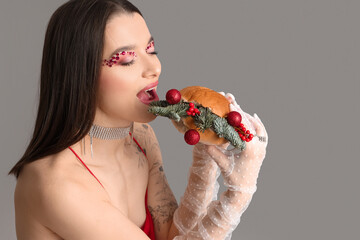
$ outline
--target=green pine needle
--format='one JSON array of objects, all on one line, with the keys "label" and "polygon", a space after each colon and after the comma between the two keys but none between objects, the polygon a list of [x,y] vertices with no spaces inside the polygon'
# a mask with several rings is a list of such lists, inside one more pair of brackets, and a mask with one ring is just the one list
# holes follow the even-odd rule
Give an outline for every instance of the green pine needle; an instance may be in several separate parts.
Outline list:
[{"label": "green pine needle", "polygon": [[199,128],[200,131],[204,132],[204,131],[212,126],[214,120],[217,116],[214,114],[212,112],[209,108],[205,107],[199,107],[200,115],[196,114],[193,116],[195,125]]},{"label": "green pine needle", "polygon": [[180,121],[181,117],[187,116],[186,111],[188,108],[188,104],[183,101],[183,100],[180,102],[176,104],[170,104],[166,101],[165,100],[162,100],[158,101],[154,101],[149,104],[150,107],[148,111],[156,115],[167,117],[174,120],[178,122]]},{"label": "green pine needle", "polygon": [[195,116],[190,116],[186,113],[189,108],[189,103],[182,100],[176,104],[170,104],[165,100],[161,100],[157,101],[154,101],[149,104],[149,112],[154,114],[154,115],[167,117],[174,120],[178,122],[185,117],[191,117],[194,119],[194,123],[198,129],[198,130],[203,132],[210,127],[219,137],[222,137],[229,141],[234,147],[239,148],[242,152],[245,148],[245,141],[243,141],[235,130],[235,128],[228,124],[227,120],[213,113],[210,108],[201,106],[201,105],[194,102],[194,106],[199,109],[200,115],[195,113]]}]

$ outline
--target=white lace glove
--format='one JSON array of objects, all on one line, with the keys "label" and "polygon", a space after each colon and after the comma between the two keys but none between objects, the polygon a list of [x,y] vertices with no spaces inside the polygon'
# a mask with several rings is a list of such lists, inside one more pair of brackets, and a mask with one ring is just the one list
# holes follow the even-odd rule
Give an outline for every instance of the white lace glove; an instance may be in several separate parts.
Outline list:
[{"label": "white lace glove", "polygon": [[216,200],[220,185],[217,180],[220,174],[220,170],[218,166],[214,161],[206,150],[206,146],[200,142],[193,147],[193,161],[188,173],[188,184],[184,194],[181,198],[179,206],[174,213],[173,221],[182,236],[188,233],[207,212],[207,208],[211,201]]},{"label": "white lace glove", "polygon": [[[220,239],[224,239],[229,240],[233,231],[239,223],[241,216],[250,204],[253,195],[257,189],[257,180],[261,166],[266,154],[266,149],[268,142],[268,136],[264,126],[256,114],[252,116],[242,111],[232,94],[223,94],[231,103],[230,107],[231,111],[238,111],[242,116],[242,122],[248,130],[255,135],[264,137],[267,142],[259,141],[260,138],[254,137],[251,141],[246,143],[246,149],[240,152],[235,148],[231,150],[227,150],[227,146],[203,145],[204,149],[208,152],[220,168],[227,190],[221,194],[219,200],[214,200],[209,204],[207,214],[199,218],[197,223],[193,229],[186,233],[179,231],[180,235],[175,237],[174,240],[195,239],[211,240]],[[189,179],[188,188],[194,188],[188,192],[198,192],[194,187],[197,183],[197,179]],[[183,216],[182,222],[187,222],[186,215]]]}]

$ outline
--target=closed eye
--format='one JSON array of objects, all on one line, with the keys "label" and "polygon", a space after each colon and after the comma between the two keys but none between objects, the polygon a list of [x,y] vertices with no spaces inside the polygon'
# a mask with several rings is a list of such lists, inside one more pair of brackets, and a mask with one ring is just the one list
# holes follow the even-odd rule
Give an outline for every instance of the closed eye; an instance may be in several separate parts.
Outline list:
[{"label": "closed eye", "polygon": [[124,63],[122,63],[121,66],[129,66],[133,64],[134,62],[134,60],[130,61],[132,62]]},{"label": "closed eye", "polygon": [[[135,61],[133,60],[127,63],[123,63],[119,65],[123,66],[129,66],[133,64],[134,64]],[[159,52],[155,51],[148,54],[157,55],[158,53]]]}]

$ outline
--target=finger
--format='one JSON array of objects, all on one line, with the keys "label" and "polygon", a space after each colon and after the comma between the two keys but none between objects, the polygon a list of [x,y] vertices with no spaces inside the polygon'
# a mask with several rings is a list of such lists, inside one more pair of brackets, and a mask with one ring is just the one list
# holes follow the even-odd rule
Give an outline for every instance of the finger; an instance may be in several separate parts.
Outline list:
[{"label": "finger", "polygon": [[231,98],[227,93],[225,96],[230,103],[230,104],[234,104],[235,106],[234,100],[235,99]]},{"label": "finger", "polygon": [[218,148],[218,146],[213,145],[209,145],[208,148],[208,152],[209,154],[220,168],[221,172],[228,172],[232,165],[231,159],[231,155],[229,156],[223,153],[227,150],[222,150]]},{"label": "finger", "polygon": [[254,117],[250,115],[249,114],[249,119],[253,125],[255,129],[256,135],[259,136],[266,136],[266,132],[264,127],[263,126],[260,122],[259,120],[258,120]]},{"label": "finger", "polygon": [[225,97],[228,101],[231,105],[232,103],[232,99],[227,96],[228,95],[223,92],[217,92],[219,93]]},{"label": "finger", "polygon": [[244,121],[241,122],[247,127],[251,127],[251,126],[250,122],[245,118],[247,118],[246,114],[247,113],[243,111],[239,105],[235,103],[236,104],[230,104],[230,111],[235,111],[239,113],[242,117]]},{"label": "finger", "polygon": [[218,145],[218,147],[219,147],[226,150],[230,144],[229,140],[228,142],[225,143],[221,145]]},{"label": "finger", "polygon": [[267,132],[265,127],[261,120],[256,113],[254,115],[257,120],[261,125],[263,130],[263,135],[266,139],[266,145],[267,145],[269,140]]},{"label": "finger", "polygon": [[226,96],[225,96],[229,103],[232,104],[233,104],[233,103],[232,99]]},{"label": "finger", "polygon": [[254,117],[249,114],[247,114],[248,120],[250,121],[254,128],[255,132],[257,135],[261,135],[261,131],[262,127],[260,123],[259,124],[258,120],[254,119],[256,118]]},{"label": "finger", "polygon": [[242,117],[242,121],[241,121],[244,125],[244,127],[252,133],[256,133],[255,127],[251,120],[252,116],[249,114],[245,112],[242,112],[241,115]]},{"label": "finger", "polygon": [[234,99],[230,97],[228,92],[226,95],[224,92],[221,92],[222,95],[227,99],[230,104],[230,105],[234,103],[233,100]]},{"label": "finger", "polygon": [[[232,96],[234,95],[230,93],[226,93],[225,96],[232,106],[234,108],[240,108],[240,107],[237,103],[234,96]],[[235,111],[237,110],[232,110],[231,108],[231,111]]]},{"label": "finger", "polygon": [[237,105],[238,105],[235,100],[235,97],[232,95],[234,94],[228,93],[224,96],[226,96],[232,104]]},{"label": "finger", "polygon": [[256,113],[254,113],[254,117],[258,120],[260,124],[264,127],[263,123],[262,122]]},{"label": "finger", "polygon": [[264,125],[256,113],[254,114],[255,118],[261,126],[263,131],[263,133],[262,133],[264,137],[265,135],[266,139],[268,137],[267,132]]}]

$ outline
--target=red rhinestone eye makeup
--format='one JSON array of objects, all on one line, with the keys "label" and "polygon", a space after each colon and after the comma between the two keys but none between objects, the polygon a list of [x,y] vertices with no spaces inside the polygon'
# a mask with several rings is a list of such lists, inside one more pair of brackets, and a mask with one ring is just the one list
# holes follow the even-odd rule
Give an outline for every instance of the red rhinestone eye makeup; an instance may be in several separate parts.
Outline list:
[{"label": "red rhinestone eye makeup", "polygon": [[152,49],[154,46],[154,41],[151,41],[148,46],[147,45],[146,52],[148,49]]},{"label": "red rhinestone eye makeup", "polygon": [[103,62],[102,66],[106,66],[113,67],[111,66],[117,63],[122,63],[131,62],[127,60],[131,60],[132,58],[136,58],[137,56],[135,52],[122,51],[122,52],[117,53],[115,54],[108,60],[105,59]]},{"label": "red rhinestone eye makeup", "polygon": [[[102,64],[102,66],[106,66],[113,67],[111,66],[118,63],[121,65],[130,65],[129,63],[133,61],[133,59],[137,57],[137,54],[133,51],[123,51],[115,54],[108,60],[105,59]],[[147,51],[154,48],[154,41],[151,41],[147,47],[146,46],[146,51]]]}]

